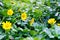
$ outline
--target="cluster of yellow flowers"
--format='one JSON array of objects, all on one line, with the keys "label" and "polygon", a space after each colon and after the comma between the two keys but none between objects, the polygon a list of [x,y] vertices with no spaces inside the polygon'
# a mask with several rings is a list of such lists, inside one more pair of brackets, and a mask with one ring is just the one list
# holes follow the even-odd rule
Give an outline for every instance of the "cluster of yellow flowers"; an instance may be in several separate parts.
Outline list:
[{"label": "cluster of yellow flowers", "polygon": [[[48,21],[48,23],[52,25],[56,23],[56,20],[54,18],[50,18]],[[60,26],[60,23],[56,24],[59,26]]]},{"label": "cluster of yellow flowers", "polygon": [[[12,23],[11,23],[8,21],[5,22],[7,23],[3,22],[2,24],[2,28],[5,30],[10,30],[12,27]],[[24,22],[27,18],[27,15],[25,11],[24,13],[21,14],[21,18]],[[13,12],[14,13],[12,9],[10,9],[7,11],[7,15],[11,16],[12,14],[13,16]],[[32,18],[30,22],[30,24],[31,26],[34,22],[34,18]]]},{"label": "cluster of yellow flowers", "polygon": [[[2,24],[2,28],[6,30],[10,30],[12,27],[12,23],[11,23],[8,21],[5,22],[7,23],[3,22]],[[25,21],[27,19],[27,15],[26,12],[23,12],[21,15],[21,20]],[[54,18],[50,18],[48,21],[48,23],[52,25],[56,23],[56,20]],[[14,13],[12,9],[10,9],[7,11],[7,15],[11,16],[12,14],[13,16],[13,12]],[[30,25],[32,25],[34,23],[34,19],[33,17],[30,21]],[[60,23],[56,24],[59,26],[60,26]]]}]

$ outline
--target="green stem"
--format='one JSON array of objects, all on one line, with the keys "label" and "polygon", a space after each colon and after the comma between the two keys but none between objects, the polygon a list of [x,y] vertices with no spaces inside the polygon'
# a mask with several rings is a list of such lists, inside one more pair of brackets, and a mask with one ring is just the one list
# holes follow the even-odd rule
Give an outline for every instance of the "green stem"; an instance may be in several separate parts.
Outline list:
[{"label": "green stem", "polygon": [[51,25],[51,28],[54,29],[54,25]]},{"label": "green stem", "polygon": [[5,18],[4,16],[2,20],[2,23]]},{"label": "green stem", "polygon": [[9,40],[9,36],[8,31],[4,32],[6,33],[6,40]]},{"label": "green stem", "polygon": [[40,18],[41,23],[43,23],[43,22]]},{"label": "green stem", "polygon": [[[16,18],[19,18],[20,16],[19,14],[19,16],[13,19],[16,20]],[[15,22],[14,21],[14,23],[15,23]]]}]

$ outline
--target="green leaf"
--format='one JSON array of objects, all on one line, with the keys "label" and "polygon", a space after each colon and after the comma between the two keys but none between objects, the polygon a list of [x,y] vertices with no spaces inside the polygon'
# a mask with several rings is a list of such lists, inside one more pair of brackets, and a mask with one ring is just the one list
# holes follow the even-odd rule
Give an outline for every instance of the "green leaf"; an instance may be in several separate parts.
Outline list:
[{"label": "green leaf", "polygon": [[0,35],[0,40],[4,38],[6,35]]}]

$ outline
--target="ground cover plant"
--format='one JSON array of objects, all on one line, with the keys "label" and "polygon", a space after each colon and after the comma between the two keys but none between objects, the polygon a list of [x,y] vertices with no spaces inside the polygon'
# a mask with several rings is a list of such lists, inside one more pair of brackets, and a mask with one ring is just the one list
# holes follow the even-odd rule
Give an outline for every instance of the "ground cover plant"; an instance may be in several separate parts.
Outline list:
[{"label": "ground cover plant", "polygon": [[0,40],[60,40],[60,0],[0,0]]}]

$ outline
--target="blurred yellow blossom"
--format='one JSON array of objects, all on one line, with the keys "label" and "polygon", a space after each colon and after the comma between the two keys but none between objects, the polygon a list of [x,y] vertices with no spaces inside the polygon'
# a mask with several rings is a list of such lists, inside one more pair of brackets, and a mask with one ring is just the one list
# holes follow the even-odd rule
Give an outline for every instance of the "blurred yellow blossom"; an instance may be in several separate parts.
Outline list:
[{"label": "blurred yellow blossom", "polygon": [[27,15],[25,11],[24,13],[21,14],[21,18],[24,22],[27,18]]},{"label": "blurred yellow blossom", "polygon": [[12,23],[11,23],[8,21],[5,22],[7,23],[3,22],[2,24],[2,28],[5,30],[10,30],[12,27]]},{"label": "blurred yellow blossom", "polygon": [[60,26],[60,23],[57,23],[58,26]]},{"label": "blurred yellow blossom", "polygon": [[30,26],[34,23],[34,19],[33,17],[30,21]]},{"label": "blurred yellow blossom", "polygon": [[7,14],[11,16],[12,14],[13,16],[13,10],[11,9],[10,8],[7,12]]},{"label": "blurred yellow blossom", "polygon": [[50,18],[48,21],[49,24],[55,24],[56,22],[57,21],[53,18]]},{"label": "blurred yellow blossom", "polygon": [[11,0],[11,4],[16,4],[16,2],[12,1]]}]

